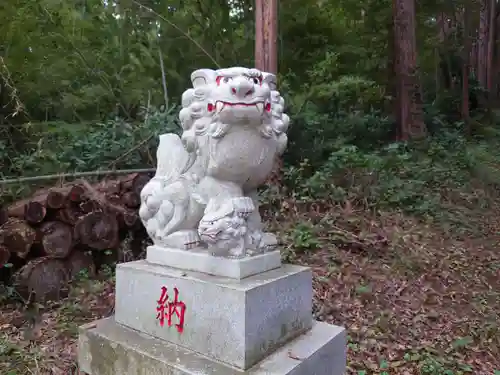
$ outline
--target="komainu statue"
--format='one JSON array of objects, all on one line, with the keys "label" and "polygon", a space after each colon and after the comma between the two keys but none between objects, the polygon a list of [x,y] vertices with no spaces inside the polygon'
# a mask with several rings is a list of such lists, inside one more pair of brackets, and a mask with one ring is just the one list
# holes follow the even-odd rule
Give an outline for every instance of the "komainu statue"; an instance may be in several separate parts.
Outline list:
[{"label": "komainu statue", "polygon": [[287,142],[286,132],[289,124],[289,118],[284,112],[284,100],[276,89],[276,77],[272,74],[240,67],[217,70],[203,69],[191,73],[193,87],[183,92],[181,110],[179,116],[183,132],[181,136],[174,134],[161,134],[157,154],[157,171],[152,180],[146,185],[141,193],[140,217],[155,245],[186,250],[203,249],[214,255],[238,258],[273,250],[277,245],[277,238],[270,233],[264,233],[258,209],[257,188],[263,184],[273,168],[275,158],[284,152]]}]

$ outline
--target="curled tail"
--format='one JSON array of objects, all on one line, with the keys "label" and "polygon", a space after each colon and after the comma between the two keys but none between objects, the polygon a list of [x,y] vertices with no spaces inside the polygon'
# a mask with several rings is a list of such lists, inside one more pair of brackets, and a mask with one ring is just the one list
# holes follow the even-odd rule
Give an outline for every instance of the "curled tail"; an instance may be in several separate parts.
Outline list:
[{"label": "curled tail", "polygon": [[194,154],[187,152],[179,136],[173,133],[161,134],[157,151],[157,169],[155,177],[160,177],[167,181],[172,181],[176,180],[191,167],[194,161]]},{"label": "curled tail", "polygon": [[141,206],[139,210],[139,215],[149,234],[154,238],[161,232],[165,231],[166,227],[170,228],[174,227],[176,223],[170,222],[174,217],[181,221],[184,215],[180,212],[175,212],[181,210],[186,205],[177,200],[185,200],[185,194],[176,194],[179,189],[178,185],[181,176],[190,168],[194,161],[194,155],[187,152],[179,136],[169,133],[170,134],[161,134],[157,151],[157,168],[155,176],[146,184],[141,192]]}]

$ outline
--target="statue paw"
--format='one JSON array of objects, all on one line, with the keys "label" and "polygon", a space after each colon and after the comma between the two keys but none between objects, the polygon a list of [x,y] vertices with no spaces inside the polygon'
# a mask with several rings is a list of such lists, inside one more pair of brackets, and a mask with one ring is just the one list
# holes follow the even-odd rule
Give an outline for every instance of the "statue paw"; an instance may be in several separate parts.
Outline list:
[{"label": "statue paw", "polygon": [[272,251],[276,249],[279,243],[277,238],[274,234],[266,232],[267,233],[263,233],[259,247],[264,251],[262,252],[267,252]]},{"label": "statue paw", "polygon": [[229,249],[229,256],[235,258],[242,258],[246,256],[245,247],[241,245]]},{"label": "statue paw", "polygon": [[277,238],[274,234],[266,232],[254,231],[248,234],[248,246],[250,254],[258,254],[267,252],[275,250],[279,244]]},{"label": "statue paw", "polygon": [[191,250],[200,247],[202,243],[199,236],[197,232],[193,230],[182,230],[163,237],[159,237],[155,242],[159,245],[172,248],[186,250]]},{"label": "statue paw", "polygon": [[211,136],[214,138],[220,138],[224,136],[228,131],[231,126],[230,125],[230,124],[218,122],[217,122],[212,125],[212,129]]}]

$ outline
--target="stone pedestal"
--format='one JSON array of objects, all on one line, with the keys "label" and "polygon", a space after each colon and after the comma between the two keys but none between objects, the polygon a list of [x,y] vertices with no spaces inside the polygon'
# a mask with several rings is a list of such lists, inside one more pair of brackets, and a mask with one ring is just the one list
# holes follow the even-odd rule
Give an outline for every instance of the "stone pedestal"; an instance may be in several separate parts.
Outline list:
[{"label": "stone pedestal", "polygon": [[278,250],[250,257],[239,259],[234,259],[222,257],[211,257],[207,256],[206,251],[201,250],[197,251],[195,250],[187,251],[162,247],[153,245],[148,247],[147,252],[147,259],[149,263],[157,264],[179,269],[193,271],[235,279],[240,279],[270,270],[281,267],[281,256]]},{"label": "stone pedestal", "polygon": [[[79,361],[81,370],[91,375],[193,374],[202,375],[248,374],[257,375],[341,375],[346,371],[346,336],[343,328],[312,321],[312,274],[309,268],[291,265],[281,265],[275,253],[240,260],[218,259],[199,253],[184,252],[185,258],[171,250],[152,247],[148,249],[148,260],[119,264],[116,273],[116,299],[115,316],[81,327],[79,342]],[[171,301],[170,322],[168,307],[161,325],[162,303]]]}]

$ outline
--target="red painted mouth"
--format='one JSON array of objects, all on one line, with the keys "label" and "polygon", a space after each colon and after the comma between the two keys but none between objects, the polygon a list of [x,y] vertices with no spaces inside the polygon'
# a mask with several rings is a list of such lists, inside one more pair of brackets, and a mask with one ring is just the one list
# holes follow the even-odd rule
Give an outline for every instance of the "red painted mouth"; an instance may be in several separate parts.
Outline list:
[{"label": "red painted mouth", "polygon": [[226,102],[220,101],[218,102],[224,104],[224,106],[255,106],[260,103],[252,103],[234,102]]},{"label": "red painted mouth", "polygon": [[199,236],[202,237],[209,238],[210,240],[215,241],[217,240],[217,236],[222,232],[220,230],[215,233],[203,233]]},{"label": "red painted mouth", "polygon": [[226,106],[235,107],[239,106],[244,107],[256,107],[259,112],[263,113],[264,111],[269,112],[271,111],[271,104],[268,102],[253,102],[255,103],[236,102],[216,101],[215,105],[211,103],[207,103],[207,110],[210,112],[217,111],[215,112],[220,113]]}]

